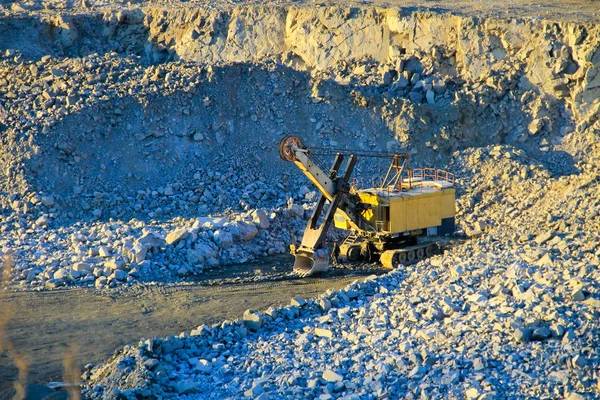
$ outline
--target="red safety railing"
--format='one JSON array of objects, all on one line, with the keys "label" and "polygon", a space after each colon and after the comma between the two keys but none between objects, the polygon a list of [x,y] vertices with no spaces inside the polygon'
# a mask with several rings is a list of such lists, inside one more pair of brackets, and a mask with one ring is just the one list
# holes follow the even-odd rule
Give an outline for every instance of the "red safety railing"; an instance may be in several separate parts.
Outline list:
[{"label": "red safety railing", "polygon": [[416,168],[412,170],[412,175],[409,171],[409,176],[412,176],[413,179],[418,179],[434,181],[436,182],[441,181],[445,181],[453,185],[455,181],[455,175],[447,171],[433,168]]},{"label": "red safety railing", "polygon": [[446,182],[452,185],[455,185],[455,175],[445,170],[430,168],[415,168],[413,169],[405,170],[398,180],[396,186],[392,188],[390,187],[382,188],[383,180],[381,177],[375,177],[366,180],[370,182],[370,186],[366,187],[364,178],[353,178],[351,182],[351,188],[354,190],[358,190],[370,188],[378,188],[387,194],[388,199],[391,193],[402,196],[402,189],[406,184],[411,188],[418,185],[421,193],[423,192],[423,181],[434,182]]}]

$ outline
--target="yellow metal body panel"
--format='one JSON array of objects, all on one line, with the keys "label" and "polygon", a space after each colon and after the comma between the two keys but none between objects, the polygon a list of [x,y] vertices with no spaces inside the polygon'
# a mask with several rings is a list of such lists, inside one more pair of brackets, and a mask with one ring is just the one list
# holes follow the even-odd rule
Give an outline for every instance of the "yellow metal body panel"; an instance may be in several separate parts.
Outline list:
[{"label": "yellow metal body panel", "polygon": [[380,197],[376,194],[365,192],[359,192],[358,194],[360,199],[362,203],[369,204],[376,206],[380,204]]},{"label": "yellow metal body panel", "polygon": [[[361,201],[363,203],[372,205],[375,209],[380,203],[380,197],[376,194],[364,192],[359,192],[358,194]],[[368,210],[361,213],[364,218],[368,221],[371,226],[375,227],[376,217],[372,210]]]},{"label": "yellow metal body panel", "polygon": [[455,216],[455,189],[447,189],[442,192],[441,211],[441,219],[451,218]]},{"label": "yellow metal body panel", "polygon": [[455,193],[454,189],[449,189],[442,191],[437,191],[425,193],[412,194],[390,200],[390,232],[403,232],[440,226],[442,222],[442,219],[454,217],[455,213]]},{"label": "yellow metal body panel", "polygon": [[[421,190],[413,190],[403,194],[402,197],[382,195],[376,193],[358,192],[361,202],[372,205],[372,209],[362,214],[373,227],[377,228],[377,222],[381,221],[385,231],[395,233],[420,230],[441,225],[443,219],[455,217],[455,188],[446,188],[442,190],[429,188],[425,188]],[[334,216],[334,224],[336,228],[347,229],[351,228],[349,221],[341,214],[337,212]],[[389,221],[382,216],[387,214],[381,211],[389,206]]]},{"label": "yellow metal body panel", "polygon": [[334,226],[339,229],[349,230],[351,227],[349,223],[345,217],[340,213],[336,211],[334,215]]}]

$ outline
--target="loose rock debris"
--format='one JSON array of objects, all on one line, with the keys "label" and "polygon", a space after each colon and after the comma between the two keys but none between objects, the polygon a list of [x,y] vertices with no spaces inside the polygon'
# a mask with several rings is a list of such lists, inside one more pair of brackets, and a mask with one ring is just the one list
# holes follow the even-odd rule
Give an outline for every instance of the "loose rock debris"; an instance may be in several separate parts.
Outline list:
[{"label": "loose rock debris", "polygon": [[[599,169],[600,51],[597,17],[557,12],[555,21],[538,19],[517,7],[515,18],[502,19],[483,9],[481,19],[459,13],[406,12],[394,6],[264,6],[174,5],[164,10],[158,4],[114,6],[90,1],[56,10],[58,3],[17,2],[0,8],[0,162],[0,251],[14,260],[10,288],[46,290],[62,286],[113,288],[139,281],[175,281],[229,264],[287,251],[287,245],[298,239],[318,194],[295,172],[277,163],[276,146],[282,136],[296,133],[315,146],[384,151],[409,151],[417,166],[442,166],[458,175],[458,235],[468,239],[438,256],[312,299],[293,298],[289,307],[247,311],[239,320],[201,327],[175,337],[146,339],[124,348],[104,364],[86,368],[84,394],[92,398],[142,397],[249,398],[594,398],[600,396],[598,369],[600,229]],[[382,171],[376,160],[361,160],[357,178],[367,182]]]}]

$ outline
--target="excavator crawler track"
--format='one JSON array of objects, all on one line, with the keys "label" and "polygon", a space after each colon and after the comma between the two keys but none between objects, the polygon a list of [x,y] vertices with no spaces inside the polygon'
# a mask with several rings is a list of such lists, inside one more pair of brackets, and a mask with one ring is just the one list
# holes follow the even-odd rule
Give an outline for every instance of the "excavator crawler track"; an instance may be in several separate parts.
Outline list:
[{"label": "excavator crawler track", "polygon": [[424,244],[406,247],[400,249],[388,250],[381,253],[380,258],[380,262],[385,268],[392,269],[398,268],[401,265],[408,265],[422,260],[432,256],[440,249],[437,244],[428,243],[430,244]]}]

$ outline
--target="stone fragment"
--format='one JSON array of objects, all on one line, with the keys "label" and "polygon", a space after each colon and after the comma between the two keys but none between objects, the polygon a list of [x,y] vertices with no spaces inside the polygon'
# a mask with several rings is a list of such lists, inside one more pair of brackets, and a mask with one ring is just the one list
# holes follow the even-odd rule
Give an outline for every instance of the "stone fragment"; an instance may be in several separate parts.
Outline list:
[{"label": "stone fragment", "polygon": [[95,282],[95,287],[98,288],[102,288],[106,285],[108,278],[105,276],[101,276],[97,278]]},{"label": "stone fragment", "polygon": [[79,96],[75,94],[72,94],[67,96],[66,101],[67,106],[72,106],[76,104],[79,99]]},{"label": "stone fragment", "polygon": [[35,225],[39,227],[46,227],[48,224],[48,218],[46,215],[42,215],[35,221]]},{"label": "stone fragment", "polygon": [[412,379],[420,379],[426,372],[427,374],[427,367],[421,365],[417,365],[419,366],[416,366],[409,372],[408,377]]},{"label": "stone fragment", "polygon": [[553,335],[552,334],[550,330],[546,327],[541,327],[535,329],[532,334],[531,340],[537,341],[541,341],[546,339]]},{"label": "stone fragment", "polygon": [[292,297],[290,305],[295,306],[301,307],[305,305],[306,304],[306,300],[301,298],[293,298]]},{"label": "stone fragment", "polygon": [[573,356],[572,362],[573,366],[580,369],[584,368],[588,365],[588,361],[586,357],[579,354],[574,357]]},{"label": "stone fragment", "polygon": [[195,393],[198,391],[198,387],[196,383],[191,380],[184,380],[176,383],[175,386],[176,390],[179,395],[183,395]]},{"label": "stone fragment", "polygon": [[323,372],[322,377],[323,379],[328,382],[336,382],[341,381],[343,380],[343,376],[329,369],[327,369]]},{"label": "stone fragment", "polygon": [[478,357],[473,360],[473,369],[476,371],[480,371],[484,369],[485,369],[485,364],[481,358],[479,357]]},{"label": "stone fragment", "polygon": [[195,368],[198,371],[204,373],[209,373],[212,371],[212,367],[211,362],[205,359],[200,359],[197,364]]},{"label": "stone fragment", "polygon": [[532,334],[531,329],[523,327],[520,327],[515,329],[513,335],[516,341],[520,343],[526,343],[530,341]]},{"label": "stone fragment", "polygon": [[472,303],[484,303],[487,301],[487,297],[484,295],[479,293],[475,293],[469,296],[468,296],[467,300]]},{"label": "stone fragment", "polygon": [[185,228],[179,228],[175,230],[170,232],[167,236],[165,240],[168,246],[169,245],[176,245],[181,241],[186,239],[189,235],[189,231]]},{"label": "stone fragment", "polygon": [[46,207],[50,207],[54,206],[55,202],[55,201],[53,196],[43,196],[41,199],[41,203]]},{"label": "stone fragment", "polygon": [[123,271],[125,270],[118,269],[114,271],[114,278],[121,281],[126,279],[127,277],[127,272]]},{"label": "stone fragment", "polygon": [[410,92],[409,94],[409,98],[412,102],[417,103],[422,103],[423,99],[423,95],[417,92]]},{"label": "stone fragment", "polygon": [[253,221],[256,225],[258,227],[261,229],[267,229],[270,227],[270,223],[267,215],[265,211],[263,210],[255,210],[252,214]]},{"label": "stone fragment", "polygon": [[528,130],[530,135],[535,135],[537,134],[541,131],[544,126],[545,122],[545,120],[541,118],[537,118],[532,120],[528,126]]},{"label": "stone fragment", "polygon": [[563,336],[562,341],[564,343],[569,343],[573,342],[578,339],[577,335],[573,329],[568,329]]},{"label": "stone fragment", "polygon": [[143,262],[145,259],[148,251],[148,247],[142,246],[137,240],[134,244],[124,249],[124,255],[128,257],[132,261],[138,264]]},{"label": "stone fragment", "polygon": [[585,294],[584,294],[582,289],[580,288],[578,289],[576,289],[572,294],[572,296],[573,300],[578,301],[584,301],[585,299]]},{"label": "stone fragment", "polygon": [[256,397],[261,395],[265,392],[263,387],[261,383],[254,383],[252,387],[248,390],[243,393],[247,397],[251,397],[256,398]]},{"label": "stone fragment", "polygon": [[331,330],[320,328],[315,328],[315,335],[319,337],[330,338],[334,337],[333,336],[333,334]]},{"label": "stone fragment", "polygon": [[111,270],[121,270],[126,268],[127,264],[123,258],[124,257],[118,256],[120,257],[114,257],[110,258],[104,263],[105,267],[109,268]]},{"label": "stone fragment", "polygon": [[390,71],[388,70],[382,72],[382,82],[384,86],[389,86],[391,83],[392,79],[392,75]]},{"label": "stone fragment", "polygon": [[600,308],[600,299],[592,297],[589,297],[583,301],[583,303],[592,308]]},{"label": "stone fragment", "polygon": [[156,359],[152,358],[147,359],[149,360],[144,361],[143,365],[148,369],[150,370],[154,370],[160,363],[160,361]]},{"label": "stone fragment", "polygon": [[299,218],[303,219],[304,217],[304,209],[301,205],[292,203],[288,207],[288,214],[290,218]]},{"label": "stone fragment", "polygon": [[79,262],[74,264],[73,263],[72,270],[77,272],[81,274],[86,274],[92,271],[92,265],[88,263],[83,262]]},{"label": "stone fragment", "polygon": [[235,239],[243,241],[249,241],[253,239],[257,236],[258,232],[256,225],[252,223],[252,224],[241,221],[238,221],[236,224],[237,233],[233,234]]},{"label": "stone fragment", "polygon": [[57,280],[59,279],[63,279],[64,280],[68,278],[69,276],[69,275],[68,271],[64,268],[60,268],[53,274],[53,278]]},{"label": "stone fragment", "polygon": [[256,312],[252,310],[246,310],[244,313],[242,318],[246,327],[251,330],[256,331],[261,327],[263,323],[263,319],[261,314]]},{"label": "stone fragment", "polygon": [[440,95],[444,94],[446,91],[446,82],[443,80],[438,79],[433,82],[433,92],[434,90],[435,94]]},{"label": "stone fragment", "polygon": [[50,280],[46,281],[46,287],[52,289],[66,285],[65,284],[65,280],[63,279],[48,279]]},{"label": "stone fragment", "polygon": [[167,243],[165,239],[156,234],[152,232],[145,233],[141,238],[140,237],[137,241],[140,245],[148,249],[157,249],[166,247]]},{"label": "stone fragment", "polygon": [[549,253],[545,253],[540,259],[535,262],[535,265],[542,266],[553,266],[553,260],[550,254]]},{"label": "stone fragment", "polygon": [[539,245],[541,245],[545,243],[550,240],[553,236],[553,234],[550,230],[539,235],[534,238],[534,242],[538,244]]},{"label": "stone fragment", "polygon": [[468,399],[478,399],[483,393],[481,389],[474,387],[470,388],[465,391],[465,397]]},{"label": "stone fragment", "polygon": [[106,246],[100,246],[98,249],[98,255],[101,257],[109,257],[110,255],[110,249]]},{"label": "stone fragment", "polygon": [[325,312],[329,311],[331,308],[331,302],[327,299],[323,298],[318,300],[318,303],[322,310]]},{"label": "stone fragment", "polygon": [[316,379],[310,379],[308,380],[307,381],[307,388],[309,389],[313,389],[317,387],[319,383],[320,382]]},{"label": "stone fragment", "polygon": [[426,99],[428,104],[433,105],[435,104],[435,95],[434,91],[430,89],[431,90],[427,90],[426,95]]},{"label": "stone fragment", "polygon": [[223,249],[227,249],[232,247],[234,243],[232,234],[229,232],[221,230],[216,230],[218,231],[215,231],[213,236],[214,240],[217,245],[218,246]]},{"label": "stone fragment", "polygon": [[427,315],[430,319],[435,320],[443,320],[444,318],[444,314],[443,310],[436,306],[430,306],[428,310],[427,311]]}]

